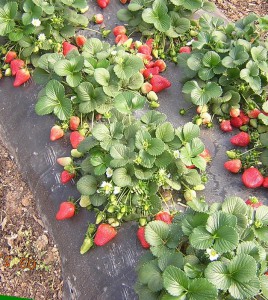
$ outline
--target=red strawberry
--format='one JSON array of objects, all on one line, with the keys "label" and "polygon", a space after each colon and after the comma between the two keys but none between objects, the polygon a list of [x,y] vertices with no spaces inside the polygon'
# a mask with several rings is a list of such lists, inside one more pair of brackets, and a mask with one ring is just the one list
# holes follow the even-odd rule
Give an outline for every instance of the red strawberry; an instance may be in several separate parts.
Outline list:
[{"label": "red strawberry", "polygon": [[232,137],[231,137],[230,141],[233,145],[242,147],[246,147],[250,142],[250,135],[248,133],[244,132],[241,132],[236,135]]},{"label": "red strawberry", "polygon": [[166,63],[163,61],[165,60],[159,59],[155,61],[154,64],[155,67],[159,67],[159,72],[163,72],[166,68]]},{"label": "red strawberry", "polygon": [[148,62],[145,66],[147,69],[152,68],[155,66],[155,62],[153,61],[149,61],[151,62]]},{"label": "red strawberry", "polygon": [[241,118],[239,117],[231,117],[231,118],[230,122],[232,126],[238,128],[242,126],[243,124],[243,122]]},{"label": "red strawberry", "polygon": [[151,55],[151,51],[152,49],[146,44],[139,46],[138,51],[138,53],[146,54],[147,55]]},{"label": "red strawberry", "polygon": [[62,166],[64,167],[71,164],[72,162],[72,158],[70,157],[61,157],[57,159],[57,163]]},{"label": "red strawberry", "polygon": [[179,49],[179,53],[191,53],[191,47],[187,46],[184,46]]},{"label": "red strawberry", "polygon": [[171,86],[171,82],[167,79],[159,75],[154,75],[150,80],[151,85],[153,86],[152,90],[157,93],[165,89],[170,87]]},{"label": "red strawberry", "polygon": [[264,180],[262,186],[266,188],[268,188],[268,177],[264,177]]},{"label": "red strawberry", "polygon": [[220,124],[220,129],[225,132],[229,132],[233,130],[233,129],[231,125],[230,120],[223,120]]},{"label": "red strawberry", "polygon": [[103,23],[104,19],[104,18],[103,14],[95,14],[93,17],[93,19],[96,24],[100,24]]},{"label": "red strawberry", "polygon": [[143,248],[147,249],[150,248],[150,244],[146,241],[145,236],[145,226],[141,227],[139,227],[137,232],[137,236]]},{"label": "red strawberry", "polygon": [[151,76],[154,75],[158,75],[159,73],[159,67],[152,67],[154,68],[149,68],[144,70],[143,73],[143,75],[145,79],[153,77]]},{"label": "red strawberry", "polygon": [[71,51],[77,49],[77,47],[73,45],[66,41],[65,42],[64,41],[62,45],[63,47],[63,55],[65,56]]},{"label": "red strawberry", "polygon": [[231,117],[238,117],[240,114],[240,109],[236,107],[233,107],[231,108],[229,113]]},{"label": "red strawberry", "polygon": [[119,1],[123,4],[125,4],[129,1],[127,0],[121,0]]},{"label": "red strawberry", "polygon": [[155,217],[155,220],[159,220],[164,222],[168,224],[171,224],[173,219],[173,216],[170,215],[169,212],[162,211],[162,212],[157,213]]},{"label": "red strawberry", "polygon": [[141,53],[137,53],[136,56],[140,57],[143,61],[145,64],[146,64],[154,58],[150,55],[145,54]]},{"label": "red strawberry", "polygon": [[208,149],[204,149],[204,151],[198,155],[202,157],[207,161],[205,162],[209,163],[210,162],[212,158],[211,159],[211,155]]},{"label": "red strawberry", "polygon": [[13,84],[14,87],[17,87],[23,84],[29,80],[31,76],[30,77],[30,72],[26,69],[20,69],[16,72],[15,79],[15,80]]},{"label": "red strawberry", "polygon": [[194,165],[188,165],[190,166],[186,166],[186,168],[191,169],[195,169],[197,167]]},{"label": "red strawberry", "polygon": [[248,188],[256,188],[262,186],[264,179],[264,178],[258,169],[254,167],[249,167],[251,168],[246,169],[242,175],[242,181],[244,185]]},{"label": "red strawberry", "polygon": [[67,182],[71,181],[71,179],[75,177],[75,173],[71,173],[65,170],[63,171],[62,172],[60,178],[61,183],[64,184],[69,183]]},{"label": "red strawberry", "polygon": [[257,208],[263,205],[264,204],[260,201],[259,201],[257,197],[249,197],[249,199],[245,201],[246,204],[254,208]]},{"label": "red strawberry", "polygon": [[109,242],[111,240],[117,235],[117,230],[116,232],[115,228],[108,224],[104,223],[103,223],[98,226],[94,240],[94,243],[98,246],[102,246]]},{"label": "red strawberry", "polygon": [[77,149],[79,144],[86,138],[77,131],[72,131],[74,132],[71,132],[70,136],[70,140],[71,144],[74,149]]},{"label": "red strawberry", "polygon": [[64,220],[73,217],[75,213],[75,204],[71,202],[67,201],[60,203],[60,207],[56,215],[56,219],[59,220]]},{"label": "red strawberry", "polygon": [[147,46],[149,46],[152,50],[153,48],[153,46],[154,40],[155,39],[151,38],[149,39],[145,42]]},{"label": "red strawberry", "polygon": [[249,123],[250,119],[243,111],[240,111],[240,115],[239,116],[242,121],[243,125],[245,125]]},{"label": "red strawberry", "polygon": [[12,73],[13,76],[16,75],[17,71],[25,66],[25,62],[23,60],[19,59],[15,59],[11,61],[10,66]]},{"label": "red strawberry", "polygon": [[8,51],[5,57],[5,60],[3,60],[7,63],[9,63],[17,57],[17,55],[15,51]]},{"label": "red strawberry", "polygon": [[54,125],[51,129],[50,134],[50,139],[51,141],[55,141],[55,140],[59,139],[64,136],[64,132],[62,128],[58,125]]},{"label": "red strawberry", "polygon": [[127,35],[123,34],[120,34],[116,36],[115,40],[115,44],[120,45],[124,44],[128,39]]},{"label": "red strawberry", "polygon": [[242,166],[242,163],[240,159],[235,159],[227,161],[224,164],[224,168],[233,173],[237,173],[241,170]]},{"label": "red strawberry", "polygon": [[254,109],[247,112],[247,114],[250,118],[254,118],[255,119],[259,117],[257,116],[261,113],[259,109],[255,108]]},{"label": "red strawberry", "polygon": [[69,122],[69,126],[70,130],[77,130],[80,124],[80,118],[77,116],[71,116]]},{"label": "red strawberry", "polygon": [[122,35],[123,33],[125,36],[127,29],[126,31],[126,27],[121,25],[117,26],[113,28],[113,32],[114,36]]},{"label": "red strawberry", "polygon": [[86,42],[87,41],[86,37],[82,35],[77,35],[79,36],[76,36],[75,40],[76,44],[78,47],[82,47]]},{"label": "red strawberry", "polygon": [[97,3],[100,8],[104,9],[105,8],[109,5],[110,1],[111,0],[97,0]]}]

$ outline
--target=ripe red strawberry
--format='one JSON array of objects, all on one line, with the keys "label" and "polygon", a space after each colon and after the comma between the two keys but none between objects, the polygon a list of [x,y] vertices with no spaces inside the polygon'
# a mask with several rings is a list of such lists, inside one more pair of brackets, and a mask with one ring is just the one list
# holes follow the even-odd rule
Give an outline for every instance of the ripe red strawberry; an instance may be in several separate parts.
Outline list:
[{"label": "ripe red strawberry", "polygon": [[173,219],[173,215],[172,217],[169,212],[162,211],[162,212],[157,213],[155,217],[155,220],[159,220],[164,222],[168,224],[171,224]]},{"label": "ripe red strawberry", "polygon": [[254,118],[255,119],[259,117],[257,116],[261,113],[259,109],[255,108],[254,109],[247,112],[247,114],[250,118]]},{"label": "ripe red strawberry", "polygon": [[158,75],[159,73],[159,67],[152,67],[154,68],[149,68],[144,70],[143,73],[143,75],[145,79],[150,78],[154,75]]},{"label": "ripe red strawberry", "polygon": [[154,62],[154,67],[159,67],[159,72],[163,72],[166,68],[166,63],[163,61],[165,60],[159,59]]},{"label": "ripe red strawberry", "polygon": [[144,43],[152,49],[153,49],[153,47],[154,39],[152,38],[149,39]]},{"label": "ripe red strawberry", "polygon": [[250,142],[250,135],[248,133],[244,132],[241,132],[236,135],[232,137],[231,137],[230,141],[233,145],[242,147],[246,147]]},{"label": "ripe red strawberry", "polygon": [[113,32],[114,36],[122,35],[123,33],[125,36],[127,29],[126,31],[126,27],[121,25],[119,25],[113,28]]},{"label": "ripe red strawberry", "polygon": [[179,49],[179,53],[191,53],[192,49],[191,51],[191,47],[187,46],[184,46]]},{"label": "ripe red strawberry", "polygon": [[102,119],[102,114],[99,113],[95,115],[95,120],[98,121]]},{"label": "ripe red strawberry", "polygon": [[76,44],[78,47],[82,47],[86,42],[87,41],[86,37],[82,35],[77,35],[79,36],[76,36],[75,40]]},{"label": "ripe red strawberry", "polygon": [[206,161],[208,164],[210,162],[212,158],[211,159],[211,155],[208,149],[204,149],[202,153],[199,154],[199,156],[203,157]]},{"label": "ripe red strawberry", "polygon": [[150,82],[153,88],[152,89],[153,91],[157,93],[165,89],[170,87],[171,86],[171,82],[167,79],[159,75],[154,75],[150,80]]},{"label": "ripe red strawberry", "polygon": [[146,64],[154,58],[150,55],[145,54],[141,53],[137,53],[136,56],[140,57],[143,61],[145,64]]},{"label": "ripe red strawberry", "polygon": [[242,163],[240,159],[235,159],[227,161],[224,164],[224,168],[233,173],[237,173],[241,170],[242,166]]},{"label": "ripe red strawberry", "polygon": [[71,202],[67,201],[60,203],[60,207],[56,215],[56,219],[59,220],[64,220],[73,217],[75,213],[75,204]]},{"label": "ripe red strawberry", "polygon": [[104,9],[105,8],[109,5],[110,1],[111,0],[97,0],[97,3],[100,8]]},{"label": "ripe red strawberry", "polygon": [[243,125],[245,125],[249,123],[250,119],[241,109],[240,114],[239,116],[242,121]]},{"label": "ripe red strawberry", "polygon": [[16,74],[18,70],[23,68],[25,66],[25,62],[23,60],[19,59],[15,59],[10,62],[10,66],[12,73],[13,76],[16,75]]},{"label": "ripe red strawberry", "polygon": [[229,132],[233,130],[233,129],[231,125],[230,120],[223,120],[220,124],[220,129],[225,132]]},{"label": "ripe red strawberry", "polygon": [[238,117],[240,114],[240,109],[236,107],[233,107],[231,108],[229,113],[231,117]]},{"label": "ripe red strawberry", "polygon": [[124,44],[128,39],[127,35],[123,34],[120,34],[116,36],[115,40],[115,44],[120,45]]},{"label": "ripe red strawberry", "polygon": [[5,63],[9,63],[17,57],[17,55],[15,51],[8,51],[5,57]]},{"label": "ripe red strawberry", "polygon": [[151,55],[151,51],[152,49],[146,44],[139,46],[138,51],[138,53],[146,54],[147,55]]},{"label": "ripe red strawberry", "polygon": [[80,124],[80,118],[77,116],[71,116],[69,122],[69,126],[70,130],[77,130]]},{"label": "ripe red strawberry", "polygon": [[70,157],[61,157],[57,159],[57,163],[62,166],[64,167],[71,164],[72,162],[72,158]]},{"label": "ripe red strawberry", "polygon": [[104,18],[103,14],[95,14],[93,17],[93,19],[96,24],[100,24],[103,23],[104,19]]},{"label": "ripe red strawberry", "polygon": [[77,47],[73,45],[66,41],[65,42],[64,41],[62,45],[63,49],[63,55],[65,56],[71,51],[77,49]]},{"label": "ripe red strawberry", "polygon": [[143,248],[147,249],[150,248],[150,244],[146,241],[145,236],[145,226],[141,227],[139,227],[137,232],[137,236]]},{"label": "ripe red strawberry", "polygon": [[262,186],[264,179],[264,178],[258,169],[254,167],[249,167],[251,168],[246,169],[242,175],[242,181],[244,185],[248,188],[256,188]]},{"label": "ripe red strawberry", "polygon": [[263,205],[264,204],[260,201],[259,201],[257,197],[249,197],[249,199],[245,201],[246,204],[254,208],[257,208]]},{"label": "ripe red strawberry", "polygon": [[78,131],[75,131],[71,132],[70,136],[70,140],[71,144],[74,149],[77,149],[79,144],[85,139],[85,136],[81,135]]},{"label": "ripe red strawberry", "polygon": [[94,240],[94,243],[98,246],[102,246],[104,245],[114,238],[117,234],[117,232],[114,227],[113,227],[109,224],[103,223],[98,226]]},{"label": "ripe red strawberry", "polygon": [[17,87],[23,84],[29,80],[31,76],[30,77],[30,72],[26,69],[20,69],[16,72],[15,79],[15,80],[13,84],[14,87]]},{"label": "ripe red strawberry", "polygon": [[119,1],[123,4],[125,4],[129,1],[127,0],[121,0]]},{"label": "ripe red strawberry", "polygon": [[156,63],[153,61],[149,61],[151,62],[148,62],[145,66],[147,69],[152,68],[156,65],[153,65]]},{"label": "ripe red strawberry", "polygon": [[268,177],[264,177],[264,180],[262,186],[266,188],[268,188]]},{"label": "ripe red strawberry", "polygon": [[61,172],[60,180],[62,184],[65,184],[69,182],[70,180],[71,182],[71,179],[75,177],[75,173],[71,173],[65,170]]},{"label": "ripe red strawberry", "polygon": [[232,126],[238,128],[242,126],[243,124],[243,122],[241,118],[239,117],[231,117],[230,122]]}]

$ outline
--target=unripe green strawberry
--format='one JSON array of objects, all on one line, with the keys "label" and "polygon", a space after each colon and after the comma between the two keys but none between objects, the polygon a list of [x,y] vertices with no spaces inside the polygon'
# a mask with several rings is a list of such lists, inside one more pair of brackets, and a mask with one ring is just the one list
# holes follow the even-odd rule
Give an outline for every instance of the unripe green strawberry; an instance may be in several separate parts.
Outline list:
[{"label": "unripe green strawberry", "polygon": [[110,225],[113,227],[117,227],[121,224],[117,221],[114,222]]},{"label": "unripe green strawberry", "polygon": [[158,102],[154,101],[153,100],[150,104],[150,107],[153,108],[158,108],[160,105]]},{"label": "unripe green strawberry", "polygon": [[79,158],[83,156],[83,153],[80,152],[76,149],[72,149],[71,152],[71,156],[77,158]]},{"label": "unripe green strawberry", "polygon": [[81,207],[86,207],[90,205],[91,203],[90,199],[88,195],[81,195],[80,201],[79,203]]},{"label": "unripe green strawberry", "polygon": [[193,190],[186,190],[184,193],[184,197],[186,201],[191,201],[196,198],[197,195],[195,191]]},{"label": "unripe green strawberry", "polygon": [[116,208],[114,205],[110,205],[107,210],[110,214],[111,213],[115,212]]},{"label": "unripe green strawberry", "polygon": [[109,224],[111,224],[115,222],[116,221],[115,218],[108,218],[107,220]]},{"label": "unripe green strawberry", "polygon": [[154,91],[150,91],[147,95],[147,99],[150,101],[157,101],[158,100],[158,96],[157,95]]},{"label": "unripe green strawberry", "polygon": [[201,191],[205,189],[205,186],[203,184],[199,184],[199,185],[194,186],[194,190],[199,191]]},{"label": "unripe green strawberry", "polygon": [[98,224],[100,223],[105,219],[106,215],[104,212],[100,212],[97,214],[96,221],[95,223]]},{"label": "unripe green strawberry", "polygon": [[228,158],[233,159],[237,158],[237,155],[235,151],[226,151],[226,153],[228,157]]},{"label": "unripe green strawberry", "polygon": [[89,10],[89,6],[87,4],[87,6],[81,9],[80,10],[81,13],[84,13],[88,11]]},{"label": "unripe green strawberry", "polygon": [[141,87],[141,92],[144,94],[148,94],[151,90],[152,92],[152,85],[148,82],[144,82],[142,86]]},{"label": "unripe green strawberry", "polygon": [[93,238],[91,237],[87,237],[89,236],[85,237],[85,238],[81,246],[80,250],[80,254],[84,254],[94,245]]},{"label": "unripe green strawberry", "polygon": [[141,226],[145,226],[147,223],[147,222],[146,218],[141,218],[139,219],[139,223]]},{"label": "unripe green strawberry", "polygon": [[57,159],[57,163],[62,166],[64,167],[68,165],[72,164],[73,161],[71,157],[61,157]]},{"label": "unripe green strawberry", "polygon": [[9,67],[7,70],[6,68],[4,75],[7,77],[11,76],[12,72],[11,74],[11,70]]},{"label": "unripe green strawberry", "polygon": [[142,42],[139,41],[135,41],[134,44],[137,49],[142,45]]}]

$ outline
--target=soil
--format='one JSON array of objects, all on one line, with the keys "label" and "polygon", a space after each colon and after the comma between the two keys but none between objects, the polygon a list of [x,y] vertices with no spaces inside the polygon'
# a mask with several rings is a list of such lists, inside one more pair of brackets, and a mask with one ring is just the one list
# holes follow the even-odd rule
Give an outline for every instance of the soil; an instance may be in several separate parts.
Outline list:
[{"label": "soil", "polygon": [[[43,299],[47,300],[58,299],[62,299],[62,284],[60,260],[57,248],[54,244],[52,239],[43,225],[35,205],[35,201],[27,185],[23,180],[13,159],[0,140],[0,249],[0,295],[10,295],[31,298],[36,300]],[[217,6],[230,20],[235,21],[241,18],[251,12],[261,15],[268,15],[268,2],[264,0],[213,0]]]}]

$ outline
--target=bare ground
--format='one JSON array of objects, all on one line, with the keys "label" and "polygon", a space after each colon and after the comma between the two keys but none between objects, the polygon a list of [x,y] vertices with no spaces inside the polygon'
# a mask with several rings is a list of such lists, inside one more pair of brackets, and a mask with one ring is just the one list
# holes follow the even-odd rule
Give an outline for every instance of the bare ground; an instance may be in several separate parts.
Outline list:
[{"label": "bare ground", "polygon": [[[0,141],[0,250],[0,295],[10,295],[28,298],[49,300],[56,299],[62,299],[62,288],[61,269],[59,256],[57,248],[54,246],[53,241],[44,227],[35,206],[35,200],[26,184],[23,180],[12,157]],[[235,21],[241,18],[251,12],[261,15],[268,15],[268,2],[264,0],[212,0],[217,6],[230,20]]]}]

